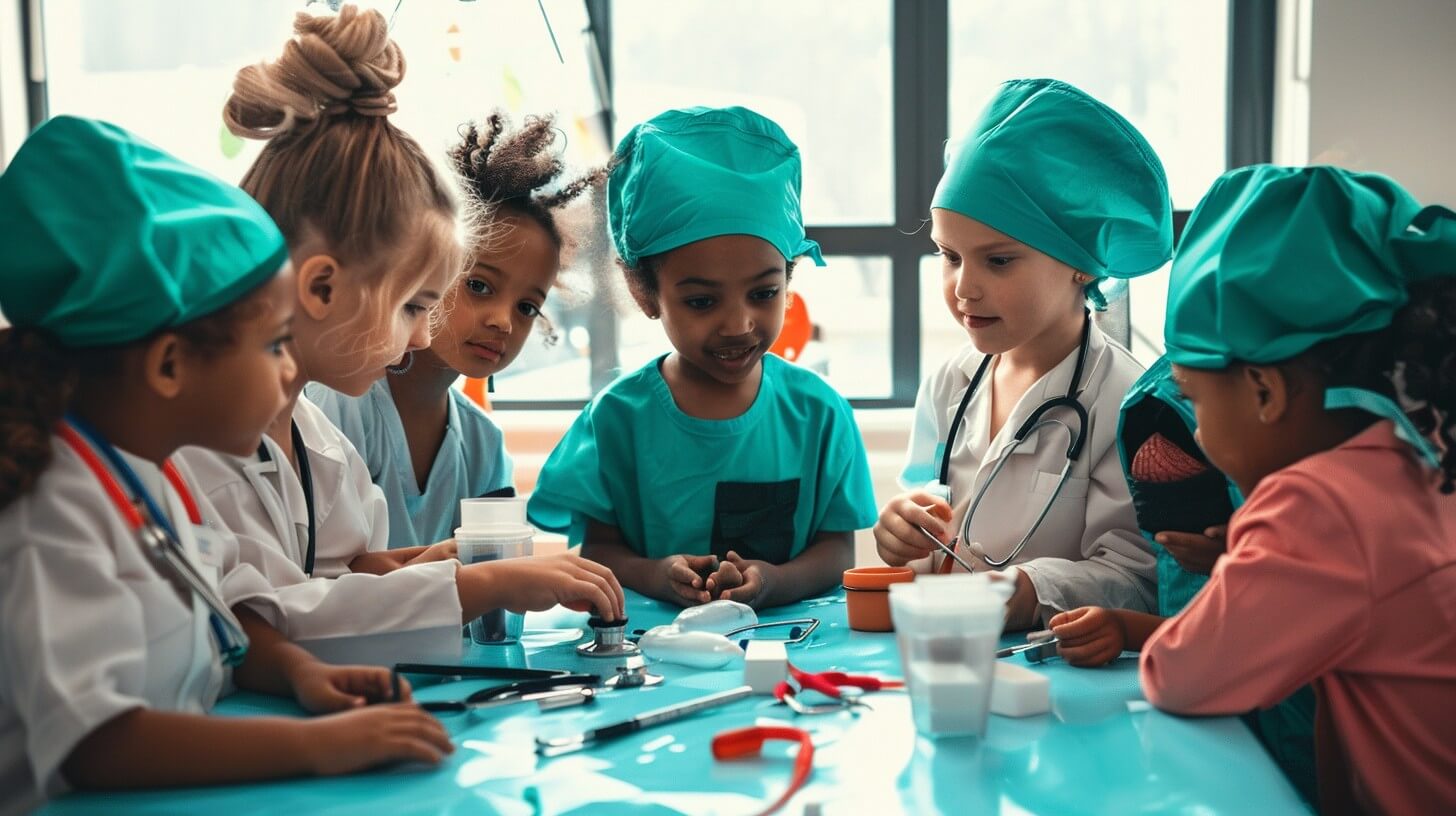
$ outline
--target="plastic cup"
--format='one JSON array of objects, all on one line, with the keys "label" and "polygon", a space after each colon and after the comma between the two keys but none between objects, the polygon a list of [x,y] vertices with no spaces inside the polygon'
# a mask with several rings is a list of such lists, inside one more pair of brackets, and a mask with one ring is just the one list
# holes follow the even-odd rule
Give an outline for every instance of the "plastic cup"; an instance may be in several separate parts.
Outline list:
[{"label": "plastic cup", "polygon": [[1008,582],[994,582],[985,574],[958,574],[941,576],[925,575],[910,583],[896,583],[889,587],[891,612],[917,731],[929,737],[983,736],[987,722],[997,646],[1004,623],[1005,605],[1013,588]]},{"label": "plastic cup", "polygon": [[[526,521],[526,501],[516,498],[462,499],[461,506],[462,525],[455,532],[459,560],[464,564],[481,563],[531,555],[534,530]],[[524,615],[497,608],[469,622],[470,636],[475,643],[482,645],[500,645],[517,643],[524,629]]]}]

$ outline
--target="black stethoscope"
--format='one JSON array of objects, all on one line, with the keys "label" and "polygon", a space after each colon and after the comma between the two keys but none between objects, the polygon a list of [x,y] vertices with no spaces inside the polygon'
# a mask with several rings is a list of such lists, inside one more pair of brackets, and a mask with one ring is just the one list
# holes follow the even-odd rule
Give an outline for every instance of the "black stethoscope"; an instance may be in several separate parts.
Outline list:
[{"label": "black stethoscope", "polygon": [[[90,469],[136,536],[142,550],[157,571],[185,598],[196,597],[208,608],[210,625],[224,663],[235,666],[241,662],[248,648],[248,639],[241,625],[211,584],[199,573],[184,551],[175,528],[133,470],[114,447],[96,431],[77,417],[69,416],[57,426],[57,432]],[[200,526],[202,522],[198,508],[183,480],[168,459],[161,466],[164,476],[178,494],[193,526]],[[130,490],[129,497],[96,452],[100,452]]]},{"label": "black stethoscope", "polygon": [[[959,540],[969,543],[970,523],[989,488],[1004,467],[1009,458],[1032,433],[1045,426],[1058,425],[1067,431],[1070,443],[1066,453],[1067,461],[1062,470],[1058,484],[1047,500],[1034,524],[1006,558],[995,561],[983,551],[980,557],[990,566],[1000,568],[1013,561],[1040,527],[1070,475],[1071,470],[1083,450],[1088,419],[1087,411],[1076,397],[1088,351],[1091,323],[1090,315],[1084,313],[1084,322],[1074,371],[1066,395],[1045,401],[1034,410],[1014,433],[1013,443],[1004,450],[990,475],[976,493],[962,520]],[[971,400],[995,357],[987,354],[972,379],[950,425],[940,467],[939,480],[948,502],[950,465],[954,442]],[[1068,408],[1076,414],[1078,427],[1075,431],[1060,419],[1042,417],[1056,408]],[[952,541],[948,546],[953,551],[956,542]]]},{"label": "black stethoscope", "polygon": [[[308,455],[297,422],[291,422],[291,440],[298,462],[298,473],[304,495],[307,518],[307,541],[305,559],[303,567],[305,574],[311,577],[314,569],[316,548],[316,521],[313,485]],[[258,455],[261,462],[268,463],[273,461],[265,440],[259,444]]]}]

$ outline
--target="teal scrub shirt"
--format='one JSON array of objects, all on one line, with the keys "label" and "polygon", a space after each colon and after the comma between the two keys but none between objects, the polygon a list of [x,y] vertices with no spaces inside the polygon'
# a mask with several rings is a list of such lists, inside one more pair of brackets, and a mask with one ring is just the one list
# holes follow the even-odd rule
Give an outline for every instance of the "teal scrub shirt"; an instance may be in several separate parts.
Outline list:
[{"label": "teal scrub shirt", "polygon": [[818,533],[852,531],[873,526],[877,515],[865,450],[848,402],[815,374],[772,355],[765,356],[759,393],[750,408],[739,417],[722,421],[691,417],[678,408],[660,370],[661,357],[612,384],[586,407],[546,462],[528,506],[530,522],[543,529],[567,534],[573,545],[582,542],[589,519],[618,527],[627,545],[644,557],[661,558],[676,554],[725,554],[732,549],[744,558],[783,563],[800,554]]}]

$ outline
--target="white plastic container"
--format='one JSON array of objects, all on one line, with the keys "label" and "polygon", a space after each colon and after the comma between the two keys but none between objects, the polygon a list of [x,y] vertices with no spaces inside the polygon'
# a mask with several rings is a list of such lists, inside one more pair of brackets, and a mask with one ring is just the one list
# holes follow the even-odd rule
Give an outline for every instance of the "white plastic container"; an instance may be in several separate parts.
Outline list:
[{"label": "white plastic container", "polygon": [[[517,498],[483,498],[461,500],[461,525],[455,532],[459,559],[464,565],[532,555],[533,529],[526,521],[526,500]],[[523,631],[524,616],[501,609],[490,611],[469,623],[472,641],[482,645],[500,645],[517,643]]]},{"label": "white plastic container", "polygon": [[984,735],[988,715],[997,644],[1004,624],[1005,605],[1014,586],[1009,582],[994,582],[986,574],[957,574],[940,576],[920,575],[914,582],[893,584],[890,588],[890,605],[916,728],[927,737]]}]

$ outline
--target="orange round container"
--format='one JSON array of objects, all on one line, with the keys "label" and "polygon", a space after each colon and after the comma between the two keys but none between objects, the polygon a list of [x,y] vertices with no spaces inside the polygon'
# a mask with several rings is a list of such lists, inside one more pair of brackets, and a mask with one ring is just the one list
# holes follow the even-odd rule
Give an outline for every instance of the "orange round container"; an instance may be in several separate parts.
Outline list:
[{"label": "orange round container", "polygon": [[888,632],[894,629],[889,606],[889,588],[892,584],[913,581],[916,574],[910,567],[863,567],[846,570],[843,575],[843,585],[845,589],[849,628],[859,631]]}]

